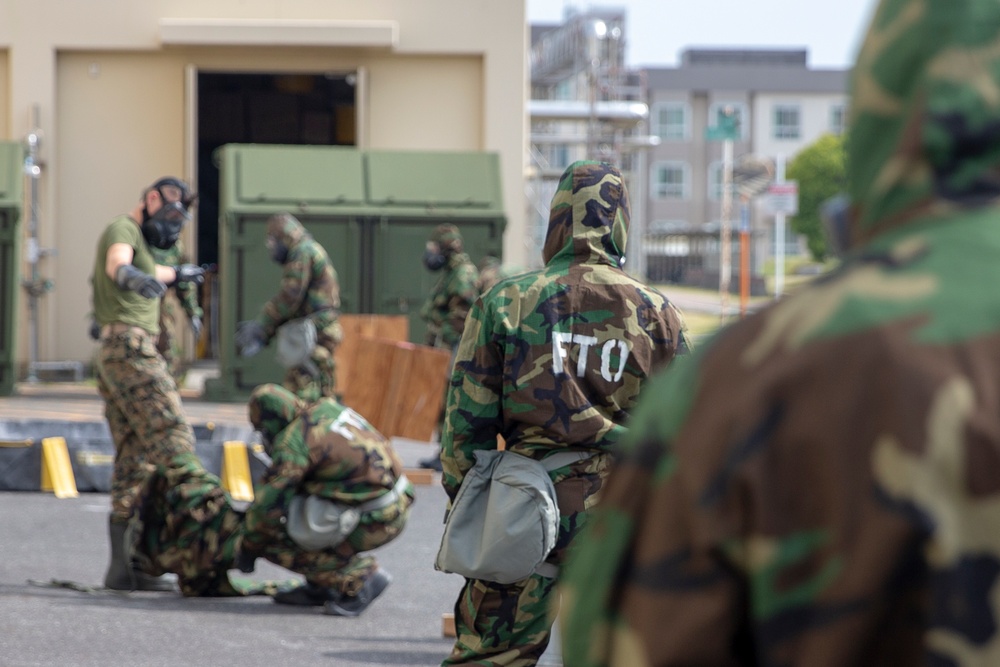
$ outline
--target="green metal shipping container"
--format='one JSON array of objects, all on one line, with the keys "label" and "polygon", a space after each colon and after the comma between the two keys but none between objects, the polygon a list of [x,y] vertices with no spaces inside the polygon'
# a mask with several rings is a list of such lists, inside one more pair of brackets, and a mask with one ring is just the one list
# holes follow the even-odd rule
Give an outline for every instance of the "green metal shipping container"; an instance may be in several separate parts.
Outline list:
[{"label": "green metal shipping container", "polygon": [[17,377],[17,371],[14,358],[16,349],[16,315],[20,297],[21,247],[21,221],[25,154],[23,144],[14,142],[0,142],[0,395],[12,395]]},{"label": "green metal shipping container", "polygon": [[247,360],[236,355],[233,337],[237,322],[252,319],[279,288],[281,268],[270,260],[264,246],[266,219],[281,210],[291,212],[326,249],[339,275],[343,313],[407,314],[412,342],[422,342],[425,328],[418,312],[440,274],[429,272],[422,264],[425,243],[436,225],[450,221],[462,230],[466,251],[476,263],[485,255],[501,257],[503,231],[505,226],[498,154],[481,152],[364,151],[347,147],[232,144],[221,147],[216,155],[220,169],[219,218],[220,379],[206,383],[206,396],[216,400],[241,400],[261,382],[280,382],[284,374],[269,349]]}]

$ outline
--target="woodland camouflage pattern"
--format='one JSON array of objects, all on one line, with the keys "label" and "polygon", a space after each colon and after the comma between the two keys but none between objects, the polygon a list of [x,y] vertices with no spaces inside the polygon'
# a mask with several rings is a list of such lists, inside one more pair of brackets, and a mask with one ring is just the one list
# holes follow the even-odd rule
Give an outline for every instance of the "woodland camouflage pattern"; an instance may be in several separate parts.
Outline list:
[{"label": "woodland camouflage pattern", "polygon": [[242,533],[242,515],[232,508],[228,494],[222,488],[219,478],[206,470],[193,452],[176,455],[156,468],[142,488],[138,510],[130,522],[128,540],[132,554],[144,572],[157,576],[170,572],[177,574],[179,587],[184,596],[219,596],[242,595],[230,582],[227,571],[232,569]]},{"label": "woodland camouflage pattern", "polygon": [[[405,525],[415,494],[411,484],[400,501],[384,508],[365,513],[358,528],[341,545],[319,551],[305,551],[288,537],[284,524],[287,507],[295,494],[313,495],[350,505],[358,505],[374,499],[391,490],[402,473],[402,465],[390,442],[355,412],[332,399],[321,399],[307,408],[288,391],[276,385],[267,384],[254,389],[249,402],[250,419],[255,428],[265,433],[272,464],[255,492],[255,500],[246,513],[245,531],[241,548],[244,553],[263,557],[287,569],[303,574],[310,583],[354,595],[377,566],[374,557],[357,555],[387,543],[399,535]],[[287,415],[296,415],[289,423]]]},{"label": "woodland camouflage pattern", "polygon": [[[160,299],[159,323],[160,333],[157,342],[157,348],[175,379],[179,376],[180,366],[179,324],[177,309],[178,302],[189,320],[203,317],[203,310],[198,304],[198,285],[193,282],[177,282],[172,287],[175,297],[170,296],[170,290]],[[167,250],[149,247],[157,264],[167,266],[176,266],[190,262],[180,239]]]},{"label": "woodland camouflage pattern", "polygon": [[450,350],[456,346],[461,338],[471,305],[479,294],[477,282],[479,277],[477,269],[467,254],[462,251],[463,244],[460,232],[454,225],[444,224],[437,227],[432,234],[430,241],[437,243],[447,258],[447,264],[441,271],[441,275],[421,309],[420,316],[426,322],[425,344]]},{"label": "woodland camouflage pattern", "polygon": [[116,450],[111,486],[111,519],[119,523],[125,523],[133,514],[139,490],[155,464],[167,463],[177,454],[194,451],[195,434],[186,419],[176,385],[155,345],[153,335],[134,327],[128,331],[102,337],[97,364],[97,386],[105,405],[105,415]]},{"label": "woodland camouflage pattern", "polygon": [[[442,440],[443,487],[452,500],[474,460],[474,450],[497,448],[497,435],[504,437],[507,449],[536,459],[569,448],[593,453],[589,459],[552,471],[562,515],[559,539],[549,561],[558,564],[585,519],[606,474],[611,452],[623,435],[625,421],[646,378],[687,348],[680,314],[661,293],[638,282],[618,267],[626,247],[629,212],[627,191],[618,169],[600,162],[577,162],[566,169],[552,202],[542,270],[504,279],[475,303],[458,350],[448,398],[446,423]],[[509,586],[468,579],[455,606],[457,640],[451,656],[442,664],[533,665],[549,642],[554,580],[535,575]]]},{"label": "woodland camouflage pattern", "polygon": [[311,359],[321,373],[317,379],[304,368],[294,368],[287,371],[283,385],[309,403],[323,396],[334,396],[335,366],[334,351],[344,335],[339,321],[340,303],[338,276],[326,251],[306,230],[294,216],[286,213],[270,216],[266,233],[288,248],[287,258],[283,265],[281,288],[275,296],[263,306],[256,319],[263,328],[266,337],[265,344],[272,339],[278,326],[290,320],[317,313],[313,318],[317,328],[317,342]]},{"label": "woodland camouflage pattern", "polygon": [[1000,665],[1000,289],[1000,4],[993,0],[885,0],[879,5],[853,74],[848,155],[851,251],[834,274],[722,332],[701,350],[649,385],[599,507],[567,565],[564,581],[564,658],[573,667],[683,665]]}]

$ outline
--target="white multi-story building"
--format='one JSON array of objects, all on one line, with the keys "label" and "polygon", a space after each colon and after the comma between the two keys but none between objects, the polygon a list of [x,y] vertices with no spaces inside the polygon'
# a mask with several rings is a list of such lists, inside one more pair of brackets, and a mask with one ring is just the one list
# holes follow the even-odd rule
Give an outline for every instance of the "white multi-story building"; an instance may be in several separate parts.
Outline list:
[{"label": "white multi-story building", "polygon": [[[840,134],[845,126],[847,71],[809,69],[806,50],[690,49],[684,52],[677,68],[653,68],[642,70],[650,112],[650,134],[659,138],[659,144],[650,149],[646,210],[648,278],[718,286],[719,256],[717,241],[722,220],[723,142],[706,138],[724,112],[730,111],[737,127],[733,143],[734,162],[790,162],[797,153],[826,133]],[[758,200],[742,201],[736,195],[729,219],[735,231],[744,215],[754,234],[754,273],[759,274],[763,260],[772,254],[775,234],[773,218],[766,215]],[[798,254],[804,246],[794,234],[787,234],[785,254]],[[733,244],[734,258],[739,249]]]}]

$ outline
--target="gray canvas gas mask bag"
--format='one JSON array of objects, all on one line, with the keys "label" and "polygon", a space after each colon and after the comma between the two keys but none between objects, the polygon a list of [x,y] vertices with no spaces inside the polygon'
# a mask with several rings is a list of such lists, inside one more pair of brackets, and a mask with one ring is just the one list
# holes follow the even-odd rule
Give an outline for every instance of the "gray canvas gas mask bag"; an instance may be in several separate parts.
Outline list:
[{"label": "gray canvas gas mask bag", "polygon": [[315,551],[335,547],[348,538],[359,524],[363,514],[387,507],[398,501],[405,491],[409,481],[405,475],[401,475],[392,489],[386,493],[367,502],[357,505],[349,505],[312,495],[295,495],[290,502],[286,518],[286,530],[290,538],[304,550]]},{"label": "gray canvas gas mask bag", "polygon": [[285,369],[298,367],[311,363],[310,356],[316,344],[317,336],[316,326],[311,317],[305,317],[288,321],[277,328],[276,333],[276,359]]},{"label": "gray canvas gas mask bag", "polygon": [[436,570],[502,584],[518,582],[535,573],[550,577],[557,576],[557,567],[544,562],[558,539],[560,518],[555,489],[548,471],[590,457],[592,452],[559,452],[540,461],[508,451],[496,450],[474,451],[476,461],[464,478],[447,517],[441,544],[435,563]]}]

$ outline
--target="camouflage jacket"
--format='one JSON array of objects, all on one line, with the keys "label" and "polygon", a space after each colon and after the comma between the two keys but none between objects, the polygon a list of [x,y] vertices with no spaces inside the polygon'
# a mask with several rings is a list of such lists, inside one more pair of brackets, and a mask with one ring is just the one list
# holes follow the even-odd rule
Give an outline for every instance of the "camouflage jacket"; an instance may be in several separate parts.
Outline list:
[{"label": "camouflage jacket", "polygon": [[[325,398],[316,402],[278,434],[273,445],[272,463],[255,493],[255,499],[246,514],[244,535],[241,549],[248,554],[258,554],[265,544],[284,535],[284,515],[294,494],[313,495],[349,505],[357,505],[378,497],[393,488],[403,471],[401,463],[390,442],[354,411],[332,399]],[[406,492],[412,501],[415,492],[410,484]],[[372,512],[372,519],[378,522],[380,509]]]},{"label": "camouflage jacket", "polygon": [[604,164],[590,162],[573,164],[564,176],[553,199],[543,256],[545,268],[503,280],[475,303],[457,352],[447,400],[446,419],[442,437],[443,485],[452,498],[474,461],[474,450],[497,448],[496,435],[502,435],[509,449],[537,459],[564,447],[609,452],[624,431],[623,425],[646,378],[686,348],[681,315],[663,295],[637,281],[618,267],[626,244],[629,215],[627,191],[617,171]]},{"label": "camouflage jacket", "polygon": [[421,310],[420,315],[427,325],[425,342],[429,345],[450,349],[457,345],[462,335],[467,317],[473,302],[478,295],[478,271],[466,253],[460,252],[450,255],[447,266]]},{"label": "camouflage jacket", "polygon": [[273,337],[278,326],[290,320],[303,317],[318,312],[313,318],[320,333],[337,342],[342,339],[342,329],[339,322],[340,306],[339,285],[337,273],[325,249],[305,229],[297,220],[290,220],[280,232],[280,240],[289,249],[287,258],[283,265],[283,272],[280,290],[261,309],[256,319],[263,328],[268,342]]},{"label": "camouflage jacket", "polygon": [[574,667],[605,665],[1000,665],[1000,598],[995,593],[1000,563],[1000,292],[991,288],[1000,271],[1000,7],[994,0],[885,0],[880,4],[854,70],[848,148],[848,253],[838,271],[728,329],[648,386],[603,497],[563,571],[564,657]]},{"label": "camouflage jacket", "polygon": [[[202,317],[204,313],[198,303],[198,285],[193,282],[180,282],[172,286],[181,305],[189,318]],[[157,264],[174,267],[189,262],[182,241],[178,240],[171,248],[165,250],[150,246],[150,250]]]}]

